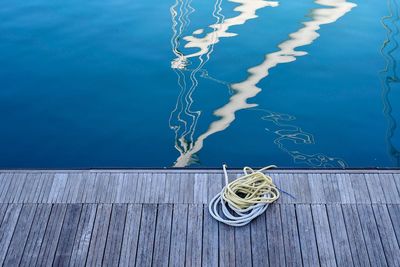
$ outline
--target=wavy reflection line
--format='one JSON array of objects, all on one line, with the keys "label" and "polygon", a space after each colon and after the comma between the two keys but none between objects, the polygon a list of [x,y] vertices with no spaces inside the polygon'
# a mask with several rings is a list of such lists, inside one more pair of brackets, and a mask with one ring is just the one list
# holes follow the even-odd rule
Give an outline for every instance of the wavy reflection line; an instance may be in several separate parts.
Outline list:
[{"label": "wavy reflection line", "polygon": [[[181,68],[177,68],[174,64],[177,64],[176,60],[172,61],[171,65],[178,78],[178,84],[180,90],[175,107],[171,113],[169,121],[170,128],[174,130],[175,134],[175,147],[181,154],[190,149],[193,143],[194,135],[198,120],[201,113],[200,111],[192,111],[192,106],[194,102],[192,95],[198,86],[197,74],[202,73],[202,69],[209,60],[210,58],[210,54],[214,51],[212,46],[205,54],[198,57],[199,61],[198,65],[193,69],[188,72]],[[178,58],[182,58],[183,54],[179,49],[181,37],[184,31],[190,23],[189,15],[194,11],[189,2],[178,0],[170,9],[172,21],[172,27],[173,35],[171,39],[171,44],[174,55]],[[216,23],[220,23],[224,18],[221,12],[222,8],[221,7],[222,0],[217,0],[215,3],[212,15],[216,19]],[[179,12],[177,12],[177,8],[179,5]],[[214,32],[213,36],[216,36],[215,31]]]},{"label": "wavy reflection line", "polygon": [[385,136],[389,154],[394,160],[397,167],[400,167],[400,153],[393,143],[392,140],[395,134],[397,126],[396,120],[392,114],[392,107],[390,99],[390,93],[392,89],[392,84],[400,82],[397,73],[397,62],[393,54],[398,49],[399,45],[397,38],[399,34],[399,29],[397,23],[399,20],[399,7],[396,0],[388,0],[387,2],[390,15],[382,18],[381,22],[387,33],[387,38],[384,42],[380,51],[386,63],[385,69],[380,72],[382,87],[382,100],[384,108],[383,112],[388,124],[387,132]]},{"label": "wavy reflection line", "polygon": [[208,26],[214,30],[203,37],[199,37],[193,36],[203,32],[205,29],[199,29],[195,30],[193,35],[182,37],[187,42],[184,47],[187,48],[197,48],[199,51],[185,55],[179,55],[173,62],[172,67],[183,69],[188,65],[188,58],[199,57],[208,53],[210,49],[212,49],[215,44],[219,42],[220,38],[232,37],[238,34],[228,32],[230,27],[245,24],[249,20],[259,17],[256,14],[257,10],[268,6],[273,7],[278,6],[278,2],[274,1],[258,0],[229,0],[240,5],[233,9],[239,13],[237,16],[226,19],[220,22]]},{"label": "wavy reflection line", "polygon": [[346,0],[316,0],[315,3],[329,8],[320,8],[312,10],[310,15],[311,20],[303,23],[304,27],[289,35],[290,39],[278,45],[279,51],[271,53],[266,55],[264,61],[260,64],[247,70],[249,75],[243,82],[232,84],[231,87],[236,93],[230,98],[228,103],[213,113],[220,118],[211,123],[207,131],[199,136],[190,150],[179,156],[175,164],[176,167],[184,167],[189,165],[193,156],[202,149],[204,140],[211,135],[224,130],[235,120],[235,114],[237,111],[258,106],[255,104],[248,104],[247,100],[256,96],[261,90],[257,85],[260,81],[269,75],[269,70],[279,64],[295,61],[296,57],[306,55],[306,51],[295,51],[296,48],[310,44],[319,37],[318,31],[321,25],[333,23],[350,11],[357,5]]},{"label": "wavy reflection line", "polygon": [[[258,109],[254,108],[249,110],[261,111],[265,114],[261,118],[262,120],[271,122],[279,129],[273,131],[278,137],[274,141],[278,148],[292,157],[294,162],[298,164],[304,164],[314,168],[343,168],[347,167],[347,163],[343,159],[336,157],[331,157],[321,153],[311,154],[307,154],[297,150],[290,150],[286,144],[288,142],[297,145],[302,144],[306,145],[315,144],[314,138],[313,134],[303,131],[302,128],[293,124],[289,124],[288,122],[293,121],[297,118],[293,116],[264,109]],[[267,132],[271,130],[266,127]]]}]

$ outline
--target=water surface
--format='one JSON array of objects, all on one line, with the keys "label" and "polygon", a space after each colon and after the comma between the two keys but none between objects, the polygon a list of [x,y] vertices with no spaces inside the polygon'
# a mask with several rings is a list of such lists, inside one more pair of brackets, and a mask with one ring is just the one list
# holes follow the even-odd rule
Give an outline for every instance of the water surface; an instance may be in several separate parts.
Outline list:
[{"label": "water surface", "polygon": [[233,167],[275,164],[281,167],[400,167],[400,132],[397,127],[400,116],[400,90],[397,65],[399,58],[399,5],[397,0],[300,0],[296,1],[234,0],[197,1],[193,0],[168,0],[157,2],[134,0],[77,1],[3,0],[0,4],[0,119],[2,127],[0,134],[0,168],[170,167],[218,167],[224,162]]}]

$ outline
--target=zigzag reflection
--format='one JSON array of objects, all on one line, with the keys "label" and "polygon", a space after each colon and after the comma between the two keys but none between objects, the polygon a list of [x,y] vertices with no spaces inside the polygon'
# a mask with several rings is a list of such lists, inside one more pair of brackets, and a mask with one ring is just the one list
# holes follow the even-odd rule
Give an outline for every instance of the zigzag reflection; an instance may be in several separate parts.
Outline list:
[{"label": "zigzag reflection", "polygon": [[257,85],[260,81],[269,75],[269,70],[279,64],[295,61],[298,56],[302,56],[308,54],[304,51],[295,51],[296,48],[311,44],[319,35],[317,32],[321,25],[333,23],[350,11],[356,5],[345,0],[316,0],[317,5],[318,4],[329,8],[320,8],[312,10],[309,16],[311,20],[303,23],[304,27],[289,35],[290,39],[283,42],[278,46],[280,50],[266,55],[264,61],[260,64],[252,68],[247,69],[249,74],[246,80],[242,82],[233,84],[231,86],[235,93],[224,106],[216,110],[214,113],[219,119],[211,123],[207,131],[199,136],[190,149],[181,154],[176,161],[175,166],[180,167],[188,166],[192,161],[193,157],[202,149],[205,139],[218,132],[225,130],[235,119],[235,113],[240,110],[251,108],[257,106],[256,104],[248,104],[247,100],[256,96],[261,90]]},{"label": "zigzag reflection", "polygon": [[385,69],[380,73],[382,86],[382,100],[384,108],[383,111],[388,123],[388,128],[386,134],[386,139],[389,155],[394,159],[396,166],[400,167],[400,152],[394,145],[392,141],[397,127],[397,123],[392,113],[392,106],[390,100],[390,94],[393,85],[399,83],[399,79],[397,75],[397,62],[393,54],[398,49],[399,45],[397,38],[399,34],[399,29],[397,24],[399,20],[399,7],[396,0],[388,0],[388,7],[390,14],[389,16],[383,17],[381,21],[383,26],[387,32],[387,39],[385,40],[381,49],[381,53],[385,60],[386,64]]}]

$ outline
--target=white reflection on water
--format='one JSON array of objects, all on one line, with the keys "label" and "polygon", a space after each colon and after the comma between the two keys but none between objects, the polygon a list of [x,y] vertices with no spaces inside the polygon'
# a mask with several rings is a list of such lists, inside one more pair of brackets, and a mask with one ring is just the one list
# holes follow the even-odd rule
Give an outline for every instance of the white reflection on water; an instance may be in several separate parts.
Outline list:
[{"label": "white reflection on water", "polygon": [[[312,20],[303,22],[304,26],[295,32],[289,35],[289,39],[278,45],[279,50],[275,52],[267,54],[263,62],[256,66],[248,69],[248,77],[242,82],[231,84],[231,87],[234,91],[234,95],[230,98],[228,103],[215,111],[214,114],[220,118],[211,123],[207,131],[200,135],[190,146],[190,148],[184,151],[180,151],[180,155],[175,163],[174,167],[184,167],[190,165],[197,152],[202,149],[205,139],[211,135],[224,130],[235,120],[235,113],[240,110],[256,107],[258,105],[247,103],[247,100],[256,96],[262,89],[256,86],[260,81],[269,75],[269,70],[282,63],[288,63],[296,60],[297,56],[303,56],[308,53],[304,51],[295,51],[296,48],[310,44],[319,37],[318,31],[322,25],[333,23],[350,11],[356,4],[348,2],[345,0],[317,0],[314,2],[325,7],[312,10],[309,16]],[[199,51],[205,51],[202,45]],[[246,13],[251,15],[251,12]]]}]

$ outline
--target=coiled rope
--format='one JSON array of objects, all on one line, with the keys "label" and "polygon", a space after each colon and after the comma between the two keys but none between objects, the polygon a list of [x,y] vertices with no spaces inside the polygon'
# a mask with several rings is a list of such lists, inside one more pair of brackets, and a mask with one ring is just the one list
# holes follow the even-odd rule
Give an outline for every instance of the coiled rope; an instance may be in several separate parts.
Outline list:
[{"label": "coiled rope", "polygon": [[209,202],[209,211],[212,217],[221,222],[233,226],[244,226],[263,213],[267,209],[269,204],[277,200],[280,195],[279,190],[273,182],[271,177],[262,172],[266,170],[277,166],[271,165],[256,171],[249,167],[243,167],[244,175],[229,183],[229,181],[225,163],[223,167],[225,179],[225,185],[221,191]]}]

